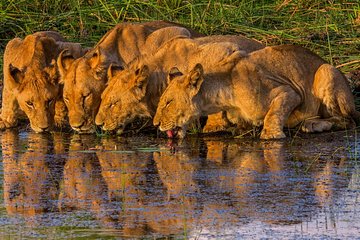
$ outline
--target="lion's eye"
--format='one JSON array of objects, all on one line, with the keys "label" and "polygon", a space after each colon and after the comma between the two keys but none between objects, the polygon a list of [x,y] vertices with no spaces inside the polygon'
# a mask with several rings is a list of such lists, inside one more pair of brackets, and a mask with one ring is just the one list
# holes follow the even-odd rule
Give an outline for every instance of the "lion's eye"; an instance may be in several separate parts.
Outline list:
[{"label": "lion's eye", "polygon": [[47,103],[49,106],[53,104],[55,101],[54,97],[53,99],[49,99],[47,102]]},{"label": "lion's eye", "polygon": [[31,108],[35,107],[34,106],[33,102],[31,101],[26,101],[27,106]]},{"label": "lion's eye", "polygon": [[119,105],[119,100],[114,100],[109,104],[109,108],[113,108],[117,105]]},{"label": "lion's eye", "polygon": [[165,108],[169,106],[172,101],[173,100],[171,100],[167,102],[165,106]]}]

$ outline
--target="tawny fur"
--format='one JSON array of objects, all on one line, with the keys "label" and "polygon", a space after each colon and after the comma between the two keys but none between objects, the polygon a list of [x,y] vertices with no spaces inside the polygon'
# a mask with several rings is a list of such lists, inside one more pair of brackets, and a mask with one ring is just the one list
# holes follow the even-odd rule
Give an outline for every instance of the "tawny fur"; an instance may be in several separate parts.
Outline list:
[{"label": "tawny fur", "polygon": [[191,120],[202,115],[212,114],[221,111],[231,112],[233,123],[248,124],[252,126],[263,126],[260,138],[265,139],[276,139],[285,137],[283,127],[294,127],[301,124],[303,132],[322,132],[333,128],[342,129],[354,127],[354,120],[358,120],[360,115],[355,109],[354,99],[347,81],[341,72],[307,49],[298,46],[284,45],[283,46],[267,47],[249,54],[244,57],[239,57],[238,61],[229,72],[215,65],[212,70],[204,70],[199,63],[187,74],[175,78],[169,85],[161,97],[154,121],[154,125],[160,125],[160,130],[165,131],[179,130],[178,137],[184,137],[186,127]]},{"label": "tawny fur", "polygon": [[75,130],[81,133],[89,133],[94,131],[94,120],[100,104],[102,91],[103,91],[108,80],[107,76],[107,72],[110,66],[123,66],[131,61],[137,56],[154,51],[166,41],[179,36],[189,36],[196,33],[181,27],[174,23],[161,21],[155,21],[140,24],[126,23],[119,24],[111,30],[97,43],[95,47],[82,58],[75,60],[67,53],[61,54],[57,62],[60,70],[61,80],[64,85],[64,99],[69,111],[69,119],[71,127]]},{"label": "tawny fur", "polygon": [[57,56],[62,50],[67,49],[76,57],[82,56],[85,53],[80,44],[67,42],[58,32],[38,32],[27,36],[23,39],[17,38],[10,40],[5,49],[3,70],[4,72],[4,85],[2,99],[2,108],[0,120],[0,129],[15,127],[22,112],[29,118],[32,129],[37,132],[48,131],[53,127],[54,123],[61,126],[65,123],[66,113],[66,109],[62,99],[61,89],[58,83],[59,75],[55,64]]},{"label": "tawny fur", "polygon": [[[238,58],[238,54],[242,54],[240,50],[244,51],[244,53],[263,48],[263,45],[253,40],[240,36],[210,36],[206,37],[193,39],[185,38],[177,38],[167,42],[155,53],[143,55],[131,62],[127,68],[121,71],[109,71],[109,79],[108,84],[102,95],[102,101],[96,119],[96,124],[101,125],[104,130],[112,130],[117,129],[121,132],[125,125],[131,122],[136,118],[141,117],[147,117],[152,118],[155,113],[159,99],[168,84],[169,80],[167,76],[173,66],[185,71],[199,61],[203,62],[204,66],[211,66],[220,62],[224,66],[231,63]],[[217,120],[211,123],[216,129],[219,125]]]}]

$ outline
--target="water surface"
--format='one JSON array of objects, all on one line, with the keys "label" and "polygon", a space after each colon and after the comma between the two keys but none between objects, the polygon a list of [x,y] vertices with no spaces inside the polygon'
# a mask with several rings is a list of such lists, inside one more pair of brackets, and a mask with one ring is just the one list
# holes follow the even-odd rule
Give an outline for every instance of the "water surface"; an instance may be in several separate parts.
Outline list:
[{"label": "water surface", "polygon": [[52,239],[141,238],[152,238],[161,237],[199,239],[249,239],[272,238],[286,239],[331,238],[360,238],[360,218],[359,212],[360,175],[358,155],[359,145],[356,131],[351,131],[297,136],[279,141],[262,141],[250,138],[239,139],[228,137],[191,137],[181,142],[151,137],[97,137],[93,135],[84,135],[57,133],[49,134],[37,134],[25,131],[8,130],[0,134],[2,149],[0,168],[0,239],[36,238]]}]

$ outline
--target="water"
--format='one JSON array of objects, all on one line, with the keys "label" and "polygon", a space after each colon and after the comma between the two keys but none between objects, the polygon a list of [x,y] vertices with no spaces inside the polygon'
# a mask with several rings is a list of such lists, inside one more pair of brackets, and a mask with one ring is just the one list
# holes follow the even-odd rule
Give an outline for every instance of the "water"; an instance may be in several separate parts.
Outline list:
[{"label": "water", "polygon": [[163,237],[179,239],[261,239],[265,238],[280,239],[307,239],[311,238],[326,239],[360,239],[360,197],[360,172],[358,156],[359,146],[356,131],[303,135],[279,141],[261,141],[249,138],[237,139],[226,137],[191,137],[182,142],[152,137],[97,137],[93,135],[51,134],[36,134],[31,132],[10,130],[1,133],[2,152],[0,170],[0,239],[7,239],[76,239],[151,238]]}]

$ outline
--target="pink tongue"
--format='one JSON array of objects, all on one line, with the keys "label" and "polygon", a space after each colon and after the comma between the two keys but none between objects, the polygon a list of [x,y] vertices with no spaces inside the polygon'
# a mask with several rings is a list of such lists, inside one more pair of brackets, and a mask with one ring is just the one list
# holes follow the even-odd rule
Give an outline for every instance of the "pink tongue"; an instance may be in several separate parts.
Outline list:
[{"label": "pink tongue", "polygon": [[173,138],[174,136],[174,131],[173,130],[170,130],[166,131],[167,135],[169,138]]}]

